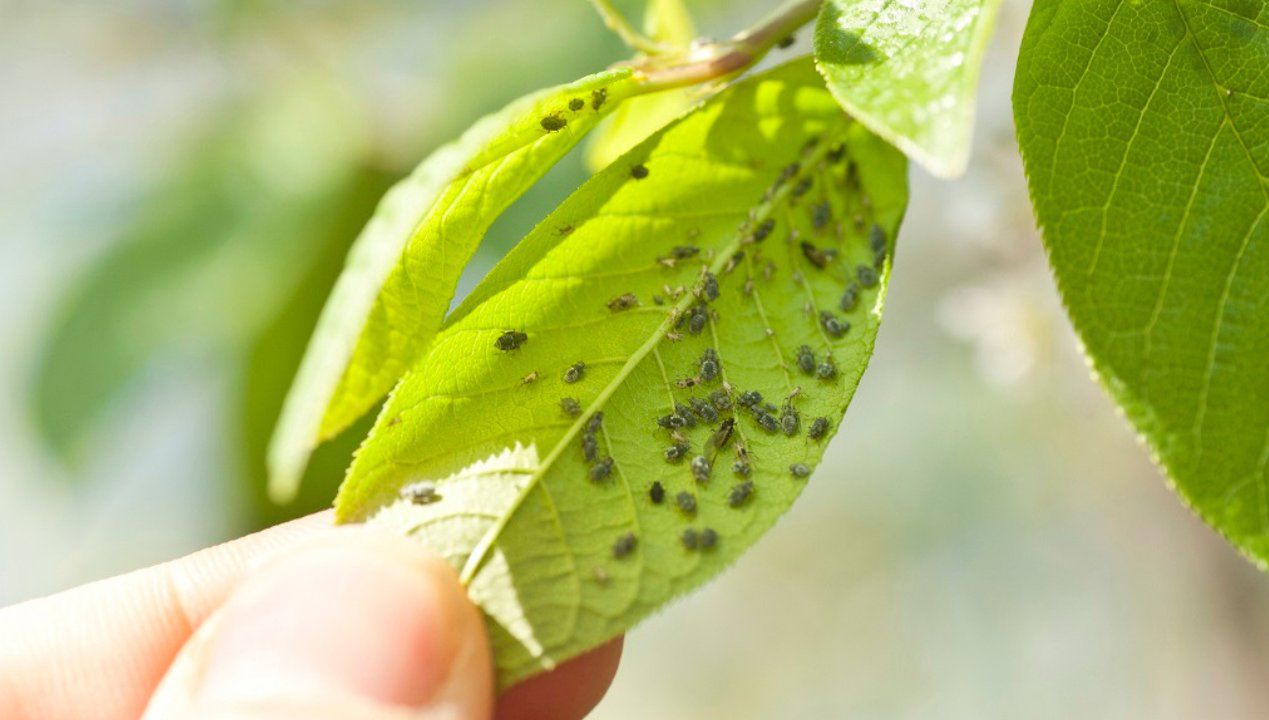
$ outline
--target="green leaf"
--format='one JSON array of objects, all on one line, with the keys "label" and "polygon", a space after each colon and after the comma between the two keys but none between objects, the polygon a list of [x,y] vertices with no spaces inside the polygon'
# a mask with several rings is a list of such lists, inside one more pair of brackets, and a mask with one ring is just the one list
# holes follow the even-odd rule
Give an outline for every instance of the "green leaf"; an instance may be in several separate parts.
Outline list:
[{"label": "green leaf", "polygon": [[[514,249],[455,312],[418,366],[401,380],[359,453],[335,504],[339,521],[375,521],[409,532],[450,560],[487,616],[502,687],[603,642],[717,573],[759,537],[793,501],[807,481],[790,473],[794,464],[814,467],[847,406],[873,347],[897,228],[907,200],[904,157],[843,114],[807,60],[741,82],[649,139],[583,186]],[[778,419],[787,400],[801,418],[791,437],[762,429],[749,411],[699,411],[683,434],[688,456],[674,464],[664,458],[673,436],[657,420],[719,392],[736,409],[743,391],[760,391]],[[747,448],[754,494],[734,509],[727,501],[745,479],[732,472],[740,446]],[[717,547],[692,551],[683,548],[684,531],[703,532],[717,532]],[[605,461],[586,462],[583,447],[594,421],[597,456],[614,460],[606,477],[593,480]],[[430,482],[440,499],[428,505],[401,500],[403,487],[413,486],[421,502],[434,498],[412,483]],[[692,456],[713,463],[708,482],[693,481]],[[495,347],[506,330],[527,336],[514,351]],[[693,515],[675,508],[677,493],[692,493],[698,506]],[[734,431],[717,450],[708,439],[734,417]],[[713,378],[701,365],[707,349],[717,352],[720,370]],[[801,370],[798,355],[803,344],[812,352],[810,373]],[[706,267],[718,281],[718,298],[710,303]],[[807,435],[817,418],[825,418],[819,441]],[[655,481],[667,494],[659,505],[649,496]],[[614,558],[629,532],[637,546]],[[856,296],[844,312],[839,306],[848,287]],[[563,398],[577,400],[577,414],[564,409]],[[838,323],[826,330],[821,310]]]},{"label": "green leaf", "polygon": [[[593,171],[601,170],[655,131],[681,115],[694,103],[700,91],[693,88],[676,88],[634,98],[623,104],[597,128],[587,145],[587,165]],[[648,0],[644,21],[644,32],[650,38],[675,48],[686,49],[695,38],[696,30],[690,14],[681,0]]]},{"label": "green leaf", "polygon": [[1269,8],[1264,2],[1173,0],[1150,2],[1037,0],[1026,32],[1014,94],[1015,115],[1032,197],[1061,295],[1098,376],[1137,428],[1187,504],[1263,568],[1269,558],[1269,304]]},{"label": "green leaf", "polygon": [[814,40],[817,64],[831,91],[845,109],[880,136],[895,145],[936,176],[951,178],[963,174],[968,160],[974,122],[976,89],[985,47],[994,26],[1000,0],[826,0],[818,18]]},{"label": "green leaf", "polygon": [[372,408],[426,348],[442,321],[464,266],[495,218],[576,144],[598,121],[638,87],[627,68],[598,73],[577,82],[532,94],[477,122],[459,140],[436,151],[407,178],[390,191],[350,252],[346,267],[328,301],[284,408],[269,454],[271,495],[282,500],[293,496],[312,450]]}]

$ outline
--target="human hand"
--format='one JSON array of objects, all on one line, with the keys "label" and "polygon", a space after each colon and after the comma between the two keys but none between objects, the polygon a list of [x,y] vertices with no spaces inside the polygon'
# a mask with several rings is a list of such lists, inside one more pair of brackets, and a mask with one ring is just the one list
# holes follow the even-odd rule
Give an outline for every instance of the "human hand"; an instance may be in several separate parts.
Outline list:
[{"label": "human hand", "polygon": [[116,719],[181,720],[310,718],[314,720],[486,720],[580,719],[599,701],[611,680],[622,650],[619,639],[512,689],[494,701],[491,656],[479,611],[470,603],[449,566],[406,539],[357,528],[331,528],[328,512],[290,523],[168,563],[0,610],[0,717],[7,720]]}]

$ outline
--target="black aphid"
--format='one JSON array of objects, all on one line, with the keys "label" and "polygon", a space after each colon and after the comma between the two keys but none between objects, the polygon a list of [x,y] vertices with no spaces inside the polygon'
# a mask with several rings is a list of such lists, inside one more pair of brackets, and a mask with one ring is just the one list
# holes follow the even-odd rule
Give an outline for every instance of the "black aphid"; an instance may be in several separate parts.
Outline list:
[{"label": "black aphid", "polygon": [[830,423],[826,417],[817,417],[812,422],[808,430],[808,438],[817,441],[823,438],[827,432]]},{"label": "black aphid", "polygon": [[563,381],[570,384],[578,382],[584,376],[585,370],[585,366],[584,362],[579,361],[568,367],[563,375]]},{"label": "black aphid", "polygon": [[695,378],[680,378],[675,381],[675,385],[679,388],[684,389],[694,387],[699,381]]},{"label": "black aphid", "polygon": [[774,416],[760,409],[754,413],[754,419],[761,428],[767,432],[772,433],[776,432],[780,425]]},{"label": "black aphid", "polygon": [[762,402],[762,395],[757,391],[751,391],[742,391],[737,400],[737,404],[742,407],[751,408],[758,405]]},{"label": "black aphid", "polygon": [[702,293],[707,301],[715,301],[719,296],[719,285],[716,277],[713,273],[706,271],[703,276],[702,281]]},{"label": "black aphid", "polygon": [[680,260],[691,258],[699,254],[701,248],[694,246],[676,246],[671,249],[670,253],[671,257]]},{"label": "black aphid", "polygon": [[495,341],[495,347],[502,351],[512,351],[518,349],[527,341],[528,337],[526,333],[510,330],[502,333]]},{"label": "black aphid", "polygon": [[761,242],[767,238],[775,228],[775,220],[769,218],[757,226],[754,230],[752,235],[754,242]]},{"label": "black aphid", "polygon": [[753,482],[747,480],[732,487],[728,495],[728,506],[735,508],[744,505],[750,498],[754,491],[755,487]]},{"label": "black aphid", "polygon": [[693,528],[686,528],[682,533],[680,537],[681,542],[685,549],[690,551],[698,549],[699,543],[699,535],[697,530]]},{"label": "black aphid", "polygon": [[598,433],[602,428],[604,416],[603,411],[598,411],[587,420],[587,432],[592,433]]},{"label": "black aphid", "polygon": [[587,462],[592,462],[598,457],[598,443],[594,434],[588,433],[584,433],[582,441],[583,456]]},{"label": "black aphid", "polygon": [[849,322],[838,318],[829,311],[822,311],[820,314],[820,323],[825,333],[834,338],[840,338],[849,331],[851,326]]},{"label": "black aphid", "polygon": [[614,558],[621,559],[631,554],[637,546],[638,541],[636,535],[632,532],[627,532],[619,537],[614,543],[612,547],[612,551]]},{"label": "black aphid", "polygon": [[695,482],[703,484],[708,483],[711,474],[712,466],[710,462],[706,457],[698,455],[691,460],[691,471]]},{"label": "black aphid", "polygon": [[690,446],[683,443],[675,443],[664,450],[664,456],[667,462],[677,462],[683,459],[690,451]]},{"label": "black aphid", "polygon": [[697,508],[696,498],[692,493],[685,491],[681,491],[675,495],[675,502],[678,508],[683,512],[690,515],[695,513]]},{"label": "black aphid", "polygon": [[673,413],[657,418],[657,425],[666,429],[675,429],[684,427],[687,421],[677,413]]},{"label": "black aphid", "polygon": [[784,183],[796,176],[800,169],[799,163],[793,162],[783,168],[776,181],[777,185]]},{"label": "black aphid", "polygon": [[845,155],[845,149],[844,145],[840,144],[831,149],[826,156],[828,162],[835,164],[841,161]]},{"label": "black aphid", "polygon": [[829,203],[826,201],[813,206],[811,212],[811,221],[814,228],[818,230],[824,228],[828,223],[831,218],[831,209]]},{"label": "black aphid", "polygon": [[734,429],[735,421],[733,418],[727,418],[719,428],[711,437],[710,441],[715,447],[720,449],[724,447],[729,440]]},{"label": "black aphid", "polygon": [[860,291],[858,283],[852,282],[845,290],[839,302],[839,307],[842,312],[852,312],[858,305]]},{"label": "black aphid", "polygon": [[879,278],[877,271],[872,267],[865,265],[858,265],[856,273],[858,278],[859,284],[865,288],[870,288],[874,287],[878,284]]},{"label": "black aphid", "polygon": [[690,408],[680,403],[676,403],[675,408],[677,415],[682,418],[686,427],[695,427],[696,423],[696,418]]},{"label": "black aphid", "polygon": [[726,391],[721,389],[710,392],[710,402],[718,411],[727,411],[731,409],[732,405],[730,396]]},{"label": "black aphid", "polygon": [[822,249],[809,242],[803,241],[800,246],[806,259],[819,269],[825,269],[837,256],[837,252],[832,249]]},{"label": "black aphid", "polygon": [[800,180],[794,187],[790,193],[795,197],[800,197],[806,193],[813,185],[813,179],[808,177]]},{"label": "black aphid", "polygon": [[632,293],[625,293],[612,299],[606,304],[609,310],[613,312],[621,312],[638,306],[638,298]]},{"label": "black aphid", "polygon": [[688,322],[688,329],[690,334],[697,335],[703,331],[706,325],[707,317],[704,310],[700,308],[695,308]]},{"label": "black aphid", "polygon": [[797,433],[800,421],[798,412],[794,408],[786,406],[782,412],[779,419],[782,432],[787,436],[792,437]]},{"label": "black aphid", "polygon": [[548,132],[554,132],[559,130],[566,126],[567,121],[558,115],[554,114],[542,118],[540,122],[541,127]]},{"label": "black aphid", "polygon": [[603,105],[607,98],[607,88],[600,88],[591,92],[591,105],[592,109],[597,110]]},{"label": "black aphid", "polygon": [[729,274],[744,260],[745,256],[744,251],[736,251],[728,260],[722,270],[722,274]]},{"label": "black aphid", "polygon": [[815,367],[815,359],[812,351],[810,347],[806,345],[799,346],[796,358],[797,365],[802,372],[809,375],[814,373]]},{"label": "black aphid", "polygon": [[761,407],[768,413],[774,414],[778,409],[773,403],[769,402],[764,402]]},{"label": "black aphid", "polygon": [[736,475],[742,477],[749,477],[751,470],[750,464],[746,460],[738,459],[732,463],[732,472]]},{"label": "black aphid", "polygon": [[706,382],[711,381],[717,377],[718,373],[718,363],[715,359],[703,358],[700,364],[700,376],[701,380]]},{"label": "black aphid", "polygon": [[589,478],[595,482],[601,482],[609,477],[613,464],[613,457],[605,457],[594,464],[589,471]]},{"label": "black aphid", "polygon": [[575,112],[580,110],[585,107],[585,101],[580,98],[572,98],[569,103],[569,109]]},{"label": "black aphid", "polygon": [[631,175],[634,179],[639,180],[646,178],[649,173],[648,169],[643,164],[637,164],[631,167]]},{"label": "black aphid", "polygon": [[713,528],[705,528],[700,531],[699,540],[699,547],[703,550],[708,550],[713,548],[717,545],[718,539],[718,534]]},{"label": "black aphid", "polygon": [[786,49],[792,46],[796,41],[796,37],[791,34],[780,39],[777,43],[777,47],[780,49]]},{"label": "black aphid", "polygon": [[837,369],[832,359],[831,355],[826,355],[825,360],[816,367],[816,375],[819,379],[826,380],[831,380],[835,378],[837,374]]},{"label": "black aphid", "polygon": [[648,494],[649,496],[649,500],[654,504],[659,505],[664,501],[665,495],[665,491],[664,487],[660,481],[654,481],[649,488]]},{"label": "black aphid", "polygon": [[799,479],[808,477],[810,473],[808,466],[802,463],[795,463],[789,466],[790,474],[794,477]]},{"label": "black aphid", "polygon": [[711,404],[699,398],[691,398],[691,403],[693,412],[700,421],[707,425],[711,425],[718,421],[718,412]]},{"label": "black aphid", "polygon": [[437,491],[434,485],[430,483],[421,482],[411,484],[402,488],[400,492],[400,496],[408,500],[413,504],[418,505],[428,505],[439,501],[443,498]]},{"label": "black aphid", "polygon": [[877,224],[873,224],[869,230],[868,237],[869,245],[874,253],[885,253],[887,248],[887,238],[885,230]]},{"label": "black aphid", "polygon": [[576,417],[580,415],[582,411],[582,408],[580,404],[575,398],[569,397],[565,397],[560,400],[560,407],[565,414],[572,417]]}]

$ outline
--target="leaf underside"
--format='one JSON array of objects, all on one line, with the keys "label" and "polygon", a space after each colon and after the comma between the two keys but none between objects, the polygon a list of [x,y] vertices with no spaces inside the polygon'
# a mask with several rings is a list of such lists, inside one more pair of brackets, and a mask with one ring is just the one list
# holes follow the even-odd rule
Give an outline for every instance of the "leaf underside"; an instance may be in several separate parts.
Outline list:
[{"label": "leaf underside", "polygon": [[[502,688],[603,642],[721,570],[762,534],[798,495],[840,420],[874,345],[895,234],[907,200],[904,157],[843,114],[807,60],[741,82],[642,143],[581,188],[518,245],[455,312],[419,364],[398,384],[357,458],[335,504],[340,522],[371,520],[408,532],[449,559],[487,616]],[[759,391],[770,408],[741,409],[742,391]],[[495,345],[508,330],[526,335],[517,350]],[[687,448],[677,463],[665,459],[675,433]],[[717,353],[718,371],[712,378],[701,361],[709,350]],[[801,345],[813,355],[808,373],[797,362]],[[718,295],[711,302],[705,270],[718,280]],[[749,476],[738,475],[732,466],[746,457]],[[594,438],[595,460],[585,459],[587,437]],[[692,496],[694,511],[679,505],[680,492]],[[779,425],[773,432],[760,427],[767,414]],[[565,397],[577,401],[575,413],[561,405]],[[841,306],[849,287],[857,299]],[[809,433],[824,418],[818,440]],[[665,492],[656,503],[654,482]]]},{"label": "leaf underside", "polygon": [[598,73],[583,80],[530,95],[479,121],[457,141],[438,150],[388,193],[350,252],[347,265],[327,303],[287,401],[270,448],[271,493],[280,500],[293,496],[310,454],[319,443],[334,436],[374,406],[417,359],[439,329],[463,269],[491,224],[510,204],[537,181],[593,127],[636,88],[627,68]]},{"label": "leaf underside", "polygon": [[1263,568],[1269,559],[1269,249],[1269,4],[1246,0],[1129,2],[1106,0],[1076,3],[1038,0],[1026,31],[1015,89],[1015,117],[1035,208],[1061,294],[1098,376],[1144,438],[1187,504]]},{"label": "leaf underside", "polygon": [[976,90],[985,47],[993,29],[1000,0],[826,0],[817,22],[814,42],[818,68],[841,105],[875,133],[895,145],[936,176],[955,177],[964,172],[969,154],[974,117]]}]

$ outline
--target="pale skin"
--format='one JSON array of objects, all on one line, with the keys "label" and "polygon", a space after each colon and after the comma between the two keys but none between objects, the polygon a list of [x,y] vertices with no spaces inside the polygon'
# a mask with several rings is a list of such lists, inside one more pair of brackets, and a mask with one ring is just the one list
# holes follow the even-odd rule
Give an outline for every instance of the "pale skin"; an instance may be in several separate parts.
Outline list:
[{"label": "pale skin", "polygon": [[513,688],[495,700],[491,657],[483,623],[449,566],[410,540],[356,528],[332,528],[329,513],[298,520],[163,564],[0,610],[0,717],[10,720],[135,720],[277,720],[302,717],[317,720],[566,720],[584,717],[602,697],[612,679],[622,649],[619,639]]}]

